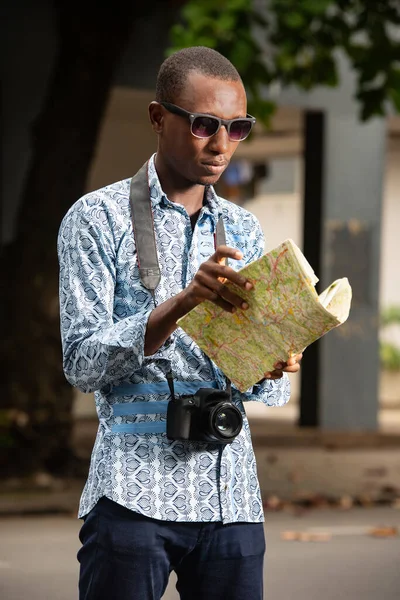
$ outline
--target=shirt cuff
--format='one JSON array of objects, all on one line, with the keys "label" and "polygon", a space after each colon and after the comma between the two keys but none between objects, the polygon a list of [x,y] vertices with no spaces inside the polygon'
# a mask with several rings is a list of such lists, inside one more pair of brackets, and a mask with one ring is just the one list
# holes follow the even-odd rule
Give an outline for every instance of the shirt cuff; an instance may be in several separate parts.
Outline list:
[{"label": "shirt cuff", "polygon": [[282,378],[276,380],[264,379],[256,384],[246,392],[246,400],[262,402],[268,406],[283,406],[290,400],[290,381],[287,374],[284,372]]}]

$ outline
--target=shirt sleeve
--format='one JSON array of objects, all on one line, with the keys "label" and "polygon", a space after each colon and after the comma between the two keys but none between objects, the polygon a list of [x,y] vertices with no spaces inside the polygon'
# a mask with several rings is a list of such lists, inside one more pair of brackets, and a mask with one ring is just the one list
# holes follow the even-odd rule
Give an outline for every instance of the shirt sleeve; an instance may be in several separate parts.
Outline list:
[{"label": "shirt sleeve", "polygon": [[290,400],[290,381],[287,373],[283,373],[282,379],[274,380],[265,379],[255,385],[249,390],[243,394],[244,396],[243,401],[256,401],[261,402],[269,406],[283,406]]},{"label": "shirt sleeve", "polygon": [[151,300],[143,308],[140,313],[117,319],[113,313],[114,299],[114,291],[116,283],[116,245],[110,223],[110,215],[100,205],[87,207],[81,199],[67,214],[61,225],[58,238],[58,253],[60,268],[60,315],[64,373],[70,383],[84,392],[91,392],[102,388],[108,384],[113,384],[125,380],[140,367],[144,359],[144,341],[147,322],[152,309]]},{"label": "shirt sleeve", "polygon": [[[288,402],[290,398],[290,381],[288,376],[285,372],[280,380],[271,380],[265,379],[248,390],[242,395],[242,400],[247,401],[255,401],[262,402],[269,406],[282,406]],[[247,228],[247,242],[246,265],[263,256],[265,242],[264,235],[258,220],[253,214],[250,218],[250,227]]]}]

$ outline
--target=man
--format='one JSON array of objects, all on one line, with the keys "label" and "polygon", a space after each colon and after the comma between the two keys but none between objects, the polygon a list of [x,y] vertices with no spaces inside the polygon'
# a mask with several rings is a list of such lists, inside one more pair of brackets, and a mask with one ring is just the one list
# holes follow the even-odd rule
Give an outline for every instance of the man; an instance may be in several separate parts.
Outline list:
[{"label": "man", "polygon": [[[257,400],[269,405],[282,405],[290,398],[286,372],[298,372],[301,355],[283,362],[245,394],[232,388],[232,400],[243,416],[243,430],[228,444],[173,440],[157,430],[165,425],[165,412],[155,407],[167,405],[171,397],[166,378],[170,372],[180,395],[208,385],[224,390],[228,384],[220,370],[176,324],[178,319],[206,299],[231,312],[247,309],[247,304],[222,283],[226,279],[249,291],[252,285],[236,271],[263,254],[263,236],[256,218],[247,211],[218,197],[212,188],[226,168],[239,142],[247,136],[255,120],[246,113],[246,94],[238,72],[227,59],[209,48],[195,47],[177,52],[162,63],[157,80],[156,99],[149,107],[150,120],[158,139],[157,153],[148,162],[148,184],[161,278],[153,297],[140,280],[129,198],[130,180],[118,182],[83,197],[69,210],[60,228],[59,241],[61,322],[65,375],[71,383],[86,392],[94,391],[99,423],[88,479],[81,500],[79,516],[85,520],[80,533],[80,599],[161,600],[171,571],[176,570],[181,600],[261,600],[264,549],[263,513],[249,428],[242,401]],[[223,217],[227,245],[214,246],[218,218]]]}]

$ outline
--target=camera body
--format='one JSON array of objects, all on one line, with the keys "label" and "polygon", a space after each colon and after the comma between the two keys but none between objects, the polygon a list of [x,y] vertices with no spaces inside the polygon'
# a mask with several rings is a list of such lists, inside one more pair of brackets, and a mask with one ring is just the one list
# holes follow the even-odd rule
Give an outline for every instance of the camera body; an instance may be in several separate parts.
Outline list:
[{"label": "camera body", "polygon": [[201,388],[193,395],[182,396],[169,401],[167,412],[167,437],[172,440],[200,441],[209,443],[226,444],[232,442],[241,430],[243,422],[240,410],[233,404],[230,394],[222,390],[217,390],[209,388]]}]

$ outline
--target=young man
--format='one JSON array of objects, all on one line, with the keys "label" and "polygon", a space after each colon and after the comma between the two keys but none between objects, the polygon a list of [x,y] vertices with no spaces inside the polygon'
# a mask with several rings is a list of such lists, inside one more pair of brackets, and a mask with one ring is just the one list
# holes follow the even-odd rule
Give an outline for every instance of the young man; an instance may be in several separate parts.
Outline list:
[{"label": "young man", "polygon": [[[243,401],[256,400],[269,405],[283,405],[289,398],[289,382],[284,372],[298,372],[301,355],[281,363],[260,382],[244,394],[232,387],[232,401],[242,414],[243,428],[231,443],[223,444],[167,438],[165,431],[165,408],[171,398],[166,375],[172,374],[178,399],[205,386],[225,390],[227,383],[221,371],[176,324],[178,319],[207,298],[227,311],[246,310],[247,304],[223,285],[224,278],[249,291],[252,286],[236,270],[263,255],[263,235],[255,216],[217,196],[212,188],[226,168],[239,142],[249,135],[254,119],[246,114],[246,94],[238,72],[228,60],[211,49],[196,47],[179,51],[163,62],[157,78],[156,100],[149,105],[150,120],[158,139],[157,153],[147,163],[148,186],[161,279],[153,296],[143,285],[139,275],[136,243],[129,200],[130,180],[120,181],[83,197],[70,208],[60,228],[59,241],[61,325],[66,379],[85,392],[94,391],[99,423],[88,479],[81,500],[79,517],[85,519],[80,534],[80,600],[161,600],[172,569],[178,574],[177,588],[182,600],[263,600],[262,576],[264,551],[263,512],[254,457]],[[216,247],[214,231],[222,216],[227,244]]]}]

